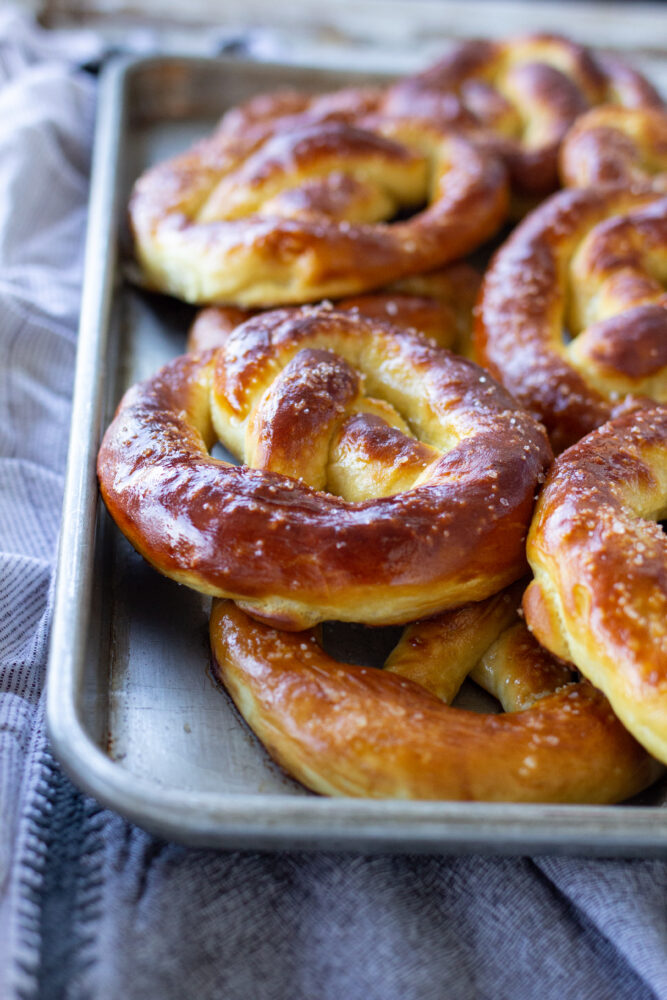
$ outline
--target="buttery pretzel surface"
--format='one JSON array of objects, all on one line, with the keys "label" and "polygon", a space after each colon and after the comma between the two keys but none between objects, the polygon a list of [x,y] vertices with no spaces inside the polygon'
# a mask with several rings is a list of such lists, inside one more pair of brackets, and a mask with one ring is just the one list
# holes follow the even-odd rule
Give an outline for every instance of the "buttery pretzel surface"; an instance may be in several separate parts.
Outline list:
[{"label": "buttery pretzel surface", "polygon": [[555,451],[562,450],[610,418],[616,406],[628,396],[645,396],[661,401],[667,400],[667,298],[663,287],[667,276],[667,199],[618,189],[567,190],[554,195],[520,224],[497,253],[485,275],[476,318],[474,336],[474,356],[545,424]]},{"label": "buttery pretzel surface", "polygon": [[647,189],[663,194],[667,193],[667,111],[662,108],[627,108],[617,105],[607,105],[592,110],[578,119],[566,136],[561,149],[561,174],[566,185],[578,187],[593,187],[609,183],[640,190]]},{"label": "buttery pretzel surface", "polygon": [[[291,635],[253,621],[229,601],[213,601],[210,630],[214,672],[230,693],[239,710],[271,754],[292,775],[313,790],[324,794],[392,798],[536,802],[616,802],[635,794],[655,780],[661,769],[616,720],[605,698],[588,683],[575,681],[570,670],[541,649],[522,624],[514,624],[520,591],[515,590],[408,627],[382,670],[338,662],[322,650],[315,631]],[[449,706],[467,674],[499,700],[507,714],[483,714]]]},{"label": "buttery pretzel surface", "polygon": [[[473,308],[481,281],[480,274],[462,261],[437,271],[409,277],[376,292],[346,298],[336,302],[336,308],[356,312],[373,319],[388,321],[396,326],[413,328],[438,344],[465,356],[469,355]],[[200,310],[188,333],[187,351],[195,352],[222,346],[233,329],[254,315],[255,311],[227,306],[213,306]]]},{"label": "buttery pretzel surface", "polygon": [[661,98],[645,78],[619,60],[600,55],[565,38],[553,35],[529,35],[501,41],[471,41],[462,43],[425,71],[401,80],[390,89],[385,105],[388,110],[400,113],[426,114],[451,120],[460,126],[477,124],[496,139],[493,145],[507,163],[514,190],[524,197],[541,197],[558,188],[558,151],[563,137],[576,118],[593,106],[612,101],[628,107],[662,106]]},{"label": "buttery pretzel surface", "polygon": [[[245,610],[270,623],[298,629],[328,619],[389,623],[402,622],[492,594],[522,574],[525,564],[525,538],[536,486],[551,458],[543,429],[476,365],[436,347],[415,333],[333,309],[307,308],[259,315],[235,330],[216,353],[181,357],[126,394],[97,457],[100,486],[109,511],[135,547],[161,572],[206,593],[233,597]],[[248,464],[237,468],[210,457],[214,425],[221,442]]]},{"label": "buttery pretzel surface", "polygon": [[[505,169],[495,155],[476,146],[441,123],[414,117],[391,117],[374,109],[377,100],[363,91],[356,105],[350,90],[343,99],[332,94],[305,100],[289,95],[269,99],[224,118],[219,129],[189,151],[147,171],[136,183],[129,208],[137,258],[147,285],[191,302],[259,306],[304,302],[362,292],[459,258],[493,235],[506,216],[508,196]],[[417,212],[411,217],[391,222],[400,212]]]},{"label": "buttery pretzel surface", "polygon": [[540,497],[528,541],[528,557],[536,578],[523,597],[526,619],[539,641],[558,655],[569,660],[607,696],[615,712],[634,736],[657,758],[667,763],[667,538],[657,522],[667,516],[667,405],[648,406],[609,422],[563,454],[552,468]]}]

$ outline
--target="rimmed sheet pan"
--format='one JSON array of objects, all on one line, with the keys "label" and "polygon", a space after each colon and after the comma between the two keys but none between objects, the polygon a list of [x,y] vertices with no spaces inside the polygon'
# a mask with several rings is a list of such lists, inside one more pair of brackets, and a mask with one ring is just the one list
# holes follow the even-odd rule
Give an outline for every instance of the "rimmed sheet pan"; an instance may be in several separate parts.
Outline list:
[{"label": "rimmed sheet pan", "polygon": [[101,84],[96,136],[71,439],[57,575],[56,596],[48,676],[48,726],[55,751],[74,780],[101,802],[157,834],[188,843],[229,848],[290,849],[294,848],[523,854],[657,855],[667,850],[667,782],[663,782],[632,803],[613,807],[329,800],[310,795],[273,764],[208,673],[207,600],[154,573],[115,530],[98,497],[94,463],[100,437],[124,389],[182,351],[192,309],[168,299],[143,293],[123,277],[127,257],[125,209],[132,181],[149,164],[175,152],[206,131],[226,108],[254,94],[284,86],[323,90],[362,79],[347,73],[235,61],[165,57],[118,62],[107,69]]}]

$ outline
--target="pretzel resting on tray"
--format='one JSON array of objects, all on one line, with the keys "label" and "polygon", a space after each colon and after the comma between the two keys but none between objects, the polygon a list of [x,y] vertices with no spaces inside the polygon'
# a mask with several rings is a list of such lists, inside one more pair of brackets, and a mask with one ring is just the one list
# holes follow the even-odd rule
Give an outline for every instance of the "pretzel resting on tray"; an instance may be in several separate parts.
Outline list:
[{"label": "pretzel resting on tray", "polygon": [[667,405],[650,404],[614,419],[565,452],[554,464],[540,497],[528,539],[528,557],[535,576],[524,597],[525,618],[539,641],[554,653],[570,661],[608,697],[615,712],[632,734],[654,755],[667,764],[667,537],[657,522],[667,516]]},{"label": "pretzel resting on tray", "polygon": [[335,100],[335,94],[303,100],[275,97],[278,117],[269,117],[270,97],[253,113],[247,109],[226,117],[217,131],[185,153],[148,170],[135,184],[129,208],[136,255],[146,285],[194,303],[264,306],[309,302],[362,292],[460,258],[494,234],[506,216],[508,196],[506,172],[499,159],[437,121],[383,115],[364,91],[356,108],[351,91],[345,100]]},{"label": "pretzel resting on tray", "polygon": [[[436,347],[418,334],[334,309],[312,307],[261,314],[236,329],[217,352],[181,357],[125,395],[97,456],[100,485],[108,510],[134,546],[160,571],[207,594],[232,597],[256,618],[297,630],[327,619],[388,623],[403,622],[489,595],[518,578],[525,568],[525,537],[537,486],[551,458],[543,428],[479,367]],[[223,444],[248,464],[238,468],[211,457],[214,429]]]},{"label": "pretzel resting on tray", "polygon": [[543,197],[558,188],[558,152],[562,139],[577,117],[592,107],[612,101],[627,107],[660,107],[664,104],[651,84],[640,74],[619,60],[598,54],[561,36],[538,34],[500,40],[472,40],[457,45],[440,60],[420,73],[402,79],[390,88],[385,103],[387,111],[402,114],[428,115],[451,121],[459,127],[481,129],[487,143],[501,155],[507,165],[515,194],[526,199]]},{"label": "pretzel resting on tray", "polygon": [[667,198],[614,188],[565,190],[551,197],[520,224],[496,254],[485,275],[475,320],[474,355],[512,394],[544,422],[557,453],[609,419],[626,397],[644,396],[667,402],[667,296],[663,287],[667,270]]},{"label": "pretzel resting on tray", "polygon": [[[570,669],[544,651],[515,617],[522,584],[477,604],[472,604],[407,627],[382,669],[339,662],[322,649],[317,631],[285,633],[253,621],[230,601],[214,600],[210,625],[213,671],[271,755],[293,776],[310,788],[322,794],[390,798],[542,802],[618,802],[639,792],[657,778],[662,770],[621,725],[604,697],[587,682],[575,680]],[[467,675],[500,700],[506,714],[472,712],[450,705]]]}]

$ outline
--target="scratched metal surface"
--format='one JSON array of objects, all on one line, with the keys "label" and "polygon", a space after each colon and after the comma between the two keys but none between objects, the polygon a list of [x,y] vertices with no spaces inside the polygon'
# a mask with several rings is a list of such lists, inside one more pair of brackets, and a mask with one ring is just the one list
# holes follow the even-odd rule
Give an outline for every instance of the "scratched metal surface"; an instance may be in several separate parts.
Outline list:
[{"label": "scratched metal surface", "polygon": [[[54,748],[73,778],[101,801],[154,832],[173,839],[214,846],[296,847],[445,852],[631,854],[659,854],[667,848],[667,785],[664,781],[633,803],[617,807],[522,806],[513,804],[380,802],[318,798],[304,790],[271,761],[209,674],[207,631],[208,600],[158,575],[133,551],[111,523],[98,499],[93,464],[100,437],[124,389],[182,351],[192,309],[163,297],[145,294],[128,280],[125,208],[132,181],[147,165],[183,148],[207,130],[225,108],[255,93],[287,85],[323,90],[360,77],[301,68],[169,57],[134,61],[108,70],[101,92],[70,452],[49,671],[48,720]],[[373,656],[356,631],[334,639],[362,660]]]}]

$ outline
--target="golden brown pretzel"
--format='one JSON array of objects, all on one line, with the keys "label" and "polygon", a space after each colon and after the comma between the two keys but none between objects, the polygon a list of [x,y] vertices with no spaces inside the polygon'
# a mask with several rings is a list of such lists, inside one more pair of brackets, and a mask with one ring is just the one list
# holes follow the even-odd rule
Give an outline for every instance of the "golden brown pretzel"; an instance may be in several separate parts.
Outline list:
[{"label": "golden brown pretzel", "polygon": [[[287,95],[265,99],[259,110],[246,107],[224,120],[217,131],[187,152],[149,170],[136,183],[129,207],[137,257],[147,285],[195,303],[222,303],[251,306],[297,303],[367,291],[410,274],[435,268],[460,257],[495,233],[508,209],[505,170],[496,156],[475,146],[440,123],[404,117],[390,117],[375,111],[366,91],[356,106],[351,91],[344,100],[333,94],[301,101]],[[401,211],[417,212],[412,217],[391,221]],[[272,100],[279,117],[271,117]]]},{"label": "golden brown pretzel", "polygon": [[[338,662],[321,649],[316,632],[289,634],[254,622],[230,602],[214,600],[210,629],[214,672],[224,684],[244,717],[274,758],[307,787],[324,794],[390,798],[563,802],[616,802],[639,792],[656,778],[662,769],[640,748],[612,713],[607,700],[587,682],[575,682],[569,669],[541,649],[522,624],[513,624],[521,588],[408,627],[383,670]],[[500,700],[507,714],[481,714],[448,706],[468,674]]]},{"label": "golden brown pretzel", "polygon": [[561,148],[561,175],[566,185],[580,187],[614,184],[641,190],[647,189],[667,195],[667,111],[662,108],[627,108],[617,105],[607,105],[596,108],[579,118],[568,133]]},{"label": "golden brown pretzel", "polygon": [[558,655],[570,660],[608,697],[615,712],[636,738],[655,756],[667,763],[667,538],[656,521],[667,516],[667,405],[654,405],[620,416],[589,435],[557,459],[539,500],[528,543],[528,557],[536,577],[523,598],[526,618],[538,640]]},{"label": "golden brown pretzel", "polygon": [[544,196],[558,187],[558,150],[563,137],[576,118],[591,107],[612,100],[631,107],[661,106],[661,98],[645,78],[619,61],[598,55],[567,39],[552,35],[531,35],[500,41],[468,41],[457,46],[441,60],[421,73],[400,81],[390,91],[384,106],[391,112],[440,115],[459,124],[476,123],[498,137],[495,146],[502,154],[509,168],[514,190],[522,196]]},{"label": "golden brown pretzel", "polygon": [[[387,321],[397,326],[414,328],[440,345],[464,355],[469,355],[473,308],[479,289],[481,278],[477,271],[462,261],[439,270],[403,279],[377,292],[342,299],[336,303],[336,308],[357,312],[369,318]],[[187,350],[193,352],[221,347],[234,329],[257,312],[236,307],[212,306],[200,311],[188,333]]]},{"label": "golden brown pretzel", "polygon": [[[477,366],[436,347],[417,334],[327,308],[308,308],[262,314],[236,329],[217,353],[181,357],[126,394],[102,444],[97,463],[102,493],[111,514],[136,548],[163,573],[206,593],[232,597],[256,617],[297,630],[329,618],[377,623],[402,622],[493,593],[523,573],[526,529],[532,510],[535,487],[551,457],[542,428]],[[225,446],[255,468],[229,466],[208,455],[214,438],[212,422]]]},{"label": "golden brown pretzel", "polygon": [[582,189],[559,192],[523,221],[497,253],[485,276],[474,331],[475,358],[546,424],[555,452],[562,450],[605,421],[624,397],[638,395],[667,401],[667,300],[663,286],[667,272],[667,199],[613,189],[599,190]]}]

